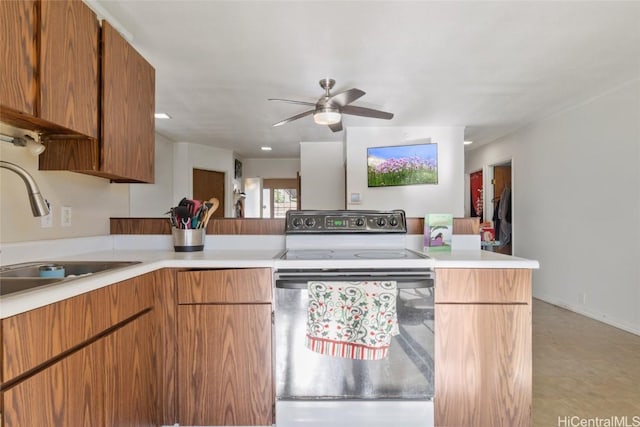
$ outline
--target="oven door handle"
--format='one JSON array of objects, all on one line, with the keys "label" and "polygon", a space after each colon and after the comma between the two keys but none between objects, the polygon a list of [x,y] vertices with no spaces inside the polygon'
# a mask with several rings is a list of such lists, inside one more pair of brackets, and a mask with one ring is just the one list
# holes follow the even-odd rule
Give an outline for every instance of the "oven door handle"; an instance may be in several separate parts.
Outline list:
[{"label": "oven door handle", "polygon": [[384,276],[379,278],[375,278],[370,276],[358,276],[350,275],[345,277],[333,276],[328,277],[324,276],[307,276],[303,278],[298,277],[294,278],[277,278],[275,282],[276,288],[298,290],[306,290],[308,286],[308,281],[319,281],[326,282],[345,281],[349,282],[366,281],[397,281],[397,289],[425,289],[434,287],[434,279],[421,276]]}]

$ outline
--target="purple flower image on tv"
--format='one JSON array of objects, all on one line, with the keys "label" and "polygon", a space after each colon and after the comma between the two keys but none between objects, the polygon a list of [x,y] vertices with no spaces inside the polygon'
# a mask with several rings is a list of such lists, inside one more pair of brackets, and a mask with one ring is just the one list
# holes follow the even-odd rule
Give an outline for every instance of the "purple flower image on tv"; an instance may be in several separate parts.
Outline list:
[{"label": "purple flower image on tv", "polygon": [[437,184],[437,144],[422,144],[376,147],[367,148],[368,187],[375,187],[422,184]]}]

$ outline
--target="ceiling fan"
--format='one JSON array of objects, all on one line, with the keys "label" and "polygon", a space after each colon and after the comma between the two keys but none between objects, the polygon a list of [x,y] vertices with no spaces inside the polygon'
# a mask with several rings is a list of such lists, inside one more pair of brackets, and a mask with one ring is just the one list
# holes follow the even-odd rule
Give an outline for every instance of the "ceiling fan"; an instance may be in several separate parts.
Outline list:
[{"label": "ceiling fan", "polygon": [[315,103],[284,99],[270,98],[269,101],[280,101],[309,106],[314,108],[281,121],[273,125],[274,127],[283,125],[293,121],[313,114],[315,123],[328,126],[334,132],[342,131],[342,114],[346,114],[367,117],[389,120],[393,118],[393,114],[383,111],[350,105],[348,105],[365,95],[364,91],[354,88],[333,95],[329,92],[335,84],[335,80],[331,79],[323,79],[319,81],[320,86],[325,90],[325,94]]}]

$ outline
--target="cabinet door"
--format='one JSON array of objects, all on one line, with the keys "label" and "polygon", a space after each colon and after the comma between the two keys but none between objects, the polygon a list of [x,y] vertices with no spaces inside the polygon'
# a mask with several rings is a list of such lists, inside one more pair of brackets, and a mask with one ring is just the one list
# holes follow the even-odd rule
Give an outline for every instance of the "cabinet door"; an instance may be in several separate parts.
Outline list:
[{"label": "cabinet door", "polygon": [[3,333],[0,360],[2,364],[2,380],[7,381],[34,369],[52,359],[83,344],[117,324],[152,306],[153,300],[152,275],[143,275],[23,313],[6,318],[1,321]]},{"label": "cabinet door", "polygon": [[[0,1],[0,63],[0,109],[9,108],[21,113],[36,115],[36,94],[37,90],[36,79],[36,18],[35,1],[25,0],[23,1]],[[6,116],[4,110],[2,116]]]},{"label": "cabinet door", "polygon": [[98,138],[98,71],[99,23],[94,13],[80,0],[44,1],[40,3],[40,118],[93,138]]},{"label": "cabinet door", "polygon": [[272,425],[273,392],[271,354],[271,306],[267,304],[248,304],[244,305],[182,305],[178,307],[178,357],[179,407],[178,422],[182,425],[256,425],[261,426]]},{"label": "cabinet door", "polygon": [[107,22],[103,20],[102,37],[102,132],[101,140],[102,148],[101,171],[105,176],[110,176],[117,181],[144,182],[152,183],[154,179],[154,119],[155,97],[155,71],[137,51]]},{"label": "cabinet door", "polygon": [[4,427],[55,426],[83,426],[90,427],[103,425],[105,405],[104,384],[104,341],[98,341],[61,360],[33,376],[4,391],[3,395],[4,411]]},{"label": "cabinet door", "polygon": [[436,323],[435,376],[435,425],[440,426],[531,426],[532,371],[531,366],[531,306],[524,304],[436,304],[435,319]]},{"label": "cabinet door", "polygon": [[148,312],[105,338],[105,363],[102,372],[105,378],[106,396],[106,426],[115,427],[141,427],[157,425],[156,419],[154,395],[157,378],[153,371],[152,332],[152,314]]},{"label": "cabinet door", "polygon": [[80,0],[48,0],[41,2],[40,19],[40,110],[39,114],[40,118],[93,138],[98,138],[98,102],[99,86],[98,73],[99,23],[94,13]]}]

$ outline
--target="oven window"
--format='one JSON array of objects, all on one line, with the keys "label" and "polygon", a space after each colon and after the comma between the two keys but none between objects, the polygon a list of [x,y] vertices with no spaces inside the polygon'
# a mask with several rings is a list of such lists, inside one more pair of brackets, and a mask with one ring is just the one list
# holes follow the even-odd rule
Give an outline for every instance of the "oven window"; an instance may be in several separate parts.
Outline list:
[{"label": "oven window", "polygon": [[347,359],[323,355],[313,352],[305,347],[305,335],[308,298],[306,289],[276,289],[275,331],[276,395],[280,400],[297,399],[432,399],[434,392],[434,343],[433,288],[423,289],[402,289],[398,290],[397,311],[400,334],[393,337],[387,358],[383,360],[368,361]]}]

